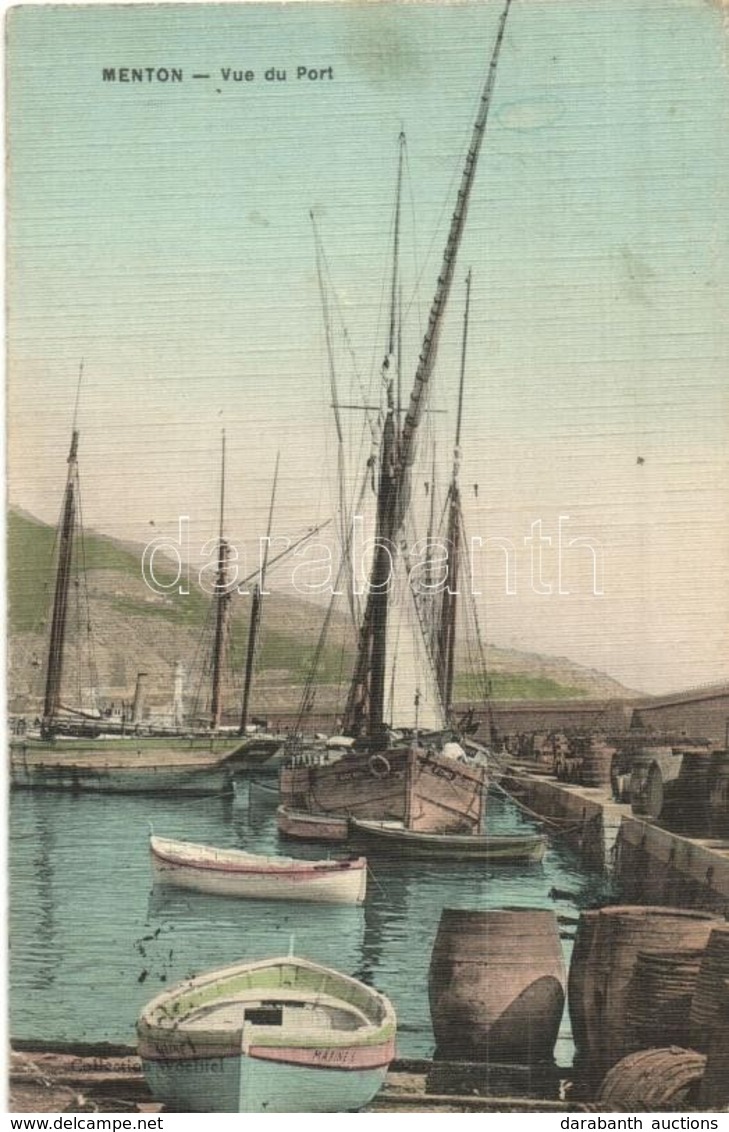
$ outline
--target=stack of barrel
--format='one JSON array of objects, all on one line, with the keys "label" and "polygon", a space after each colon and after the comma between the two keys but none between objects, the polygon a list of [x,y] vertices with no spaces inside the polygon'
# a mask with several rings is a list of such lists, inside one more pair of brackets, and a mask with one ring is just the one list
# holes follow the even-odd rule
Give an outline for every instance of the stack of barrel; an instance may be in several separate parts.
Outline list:
[{"label": "stack of barrel", "polygon": [[[576,1051],[576,1065],[597,1084],[604,1077],[599,1099],[611,1108],[629,1111],[675,1108],[690,1100],[696,1103],[700,1086],[713,1103],[729,1103],[729,1089],[721,1072],[727,1068],[726,1044],[729,1037],[729,996],[724,1000],[724,983],[729,977],[729,925],[710,913],[666,907],[627,906],[612,907],[581,913],[569,973],[569,1008]],[[702,1085],[707,1051],[710,1063]]]},{"label": "stack of barrel", "polygon": [[559,735],[555,745],[554,766],[556,776],[559,780],[579,785],[600,788],[610,787],[612,764],[616,749],[604,734],[599,732],[572,732],[568,735]]},{"label": "stack of barrel", "polygon": [[706,1071],[701,1086],[700,1102],[708,1109],[723,1109],[729,1106],[729,1002],[729,924],[712,932],[703,956],[690,1013],[690,1033],[691,1045],[707,1055]]},{"label": "stack of barrel", "polygon": [[702,1079],[699,1097],[699,1106],[710,1111],[726,1111],[729,1106],[729,979],[723,979],[720,996],[707,1044],[707,1058],[705,1072]]},{"label": "stack of barrel", "polygon": [[670,827],[677,832],[689,837],[707,838],[710,830],[709,779],[712,762],[712,752],[708,747],[698,746],[681,746],[674,749],[674,753],[681,756],[681,764],[670,811],[667,816]]},{"label": "stack of barrel", "polygon": [[710,830],[711,837],[723,840],[729,840],[729,750],[716,750],[711,755],[708,778]]},{"label": "stack of barrel", "polygon": [[610,743],[604,735],[598,733],[594,733],[586,738],[582,760],[581,782],[583,786],[605,788],[610,787],[613,762],[616,752],[616,747]]},{"label": "stack of barrel", "polygon": [[673,750],[669,745],[644,745],[634,752],[631,760],[630,793],[632,812],[637,816],[657,821],[662,815],[665,802],[665,776],[664,769],[667,761],[673,758]]},{"label": "stack of barrel", "polygon": [[584,744],[583,735],[571,733],[564,736],[564,740],[555,756],[554,768],[557,779],[562,782],[577,784],[581,783],[584,752]]},{"label": "stack of barrel", "polygon": [[679,743],[646,743],[631,754],[630,795],[633,814],[655,821],[660,820],[665,826],[688,837],[729,839],[729,753],[725,750],[712,750],[707,740],[684,740]]},{"label": "stack of barrel", "polygon": [[[443,909],[429,970],[429,994],[432,1022],[437,1045],[436,1060],[427,1084],[430,1092],[449,1092],[448,1079],[468,1082],[467,1090],[461,1086],[457,1091],[493,1091],[498,1082],[520,1080],[528,1084],[520,1091],[529,1091],[530,1084],[538,1080],[543,1096],[544,1082],[554,1078],[554,1049],[564,1008],[566,977],[556,917],[551,910],[524,908],[500,908],[482,911]],[[470,1064],[469,1078],[452,1069],[452,1062]],[[524,1069],[521,1079],[508,1070]]]}]

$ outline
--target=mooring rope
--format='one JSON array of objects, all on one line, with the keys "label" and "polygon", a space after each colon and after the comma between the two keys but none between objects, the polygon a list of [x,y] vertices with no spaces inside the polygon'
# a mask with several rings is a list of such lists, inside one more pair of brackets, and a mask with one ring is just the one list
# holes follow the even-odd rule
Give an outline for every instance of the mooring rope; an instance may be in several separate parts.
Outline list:
[{"label": "mooring rope", "polygon": [[[576,822],[571,818],[548,817],[530,808],[498,783],[490,782],[488,788],[502,794],[520,809],[530,816],[545,824],[555,826],[556,833],[563,836],[584,828],[588,819],[584,818]],[[564,823],[569,821],[571,824],[566,828],[561,828]]]}]

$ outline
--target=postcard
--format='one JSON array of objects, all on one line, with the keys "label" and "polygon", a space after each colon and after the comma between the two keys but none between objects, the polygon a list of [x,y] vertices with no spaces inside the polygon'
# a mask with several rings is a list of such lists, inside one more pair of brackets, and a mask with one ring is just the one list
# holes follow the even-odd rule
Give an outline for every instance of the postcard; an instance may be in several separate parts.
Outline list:
[{"label": "postcard", "polygon": [[[728,1108],[729,981],[729,539],[726,363],[729,350],[729,47],[726,3],[699,0],[490,0],[478,3],[22,4],[7,11],[7,511],[11,1112],[129,1114],[135,1128],[195,1112],[551,1113],[566,1128],[588,1127],[586,1113],[703,1114]],[[719,1127],[689,1114],[685,1128]]]}]

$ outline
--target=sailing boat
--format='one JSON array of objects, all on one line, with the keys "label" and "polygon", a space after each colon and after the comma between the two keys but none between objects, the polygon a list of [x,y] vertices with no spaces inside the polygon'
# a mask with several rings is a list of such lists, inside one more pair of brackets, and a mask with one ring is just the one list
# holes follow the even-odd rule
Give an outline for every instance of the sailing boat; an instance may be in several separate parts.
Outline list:
[{"label": "sailing boat", "polygon": [[[271,545],[272,524],[279,470],[280,452],[276,458],[269,511],[264,554],[257,580],[253,587],[246,654],[241,711],[238,735],[245,738],[242,749],[245,756],[246,769],[258,768],[263,764],[269,769],[273,756],[282,749],[285,737],[270,734],[265,731],[256,731],[249,737],[251,726],[249,722],[253,681],[258,649],[260,644],[263,608],[263,597],[266,591],[266,576],[269,565],[269,549]],[[310,537],[315,531],[308,533],[292,547],[283,552],[284,556]]]},{"label": "sailing boat", "polygon": [[[352,749],[331,763],[309,755],[294,757],[281,771],[282,820],[295,813],[402,822],[404,829],[426,833],[477,833],[483,821],[486,792],[486,769],[467,758],[445,708],[452,690],[455,608],[448,610],[441,643],[441,683],[432,649],[428,647],[408,565],[406,525],[411,507],[411,483],[418,431],[425,408],[438,345],[494,87],[496,70],[511,0],[506,0],[474,126],[407,411],[402,424],[392,381],[387,382],[387,403],[379,450],[375,546],[365,609],[359,634],[357,658],[344,718],[344,731],[355,739]],[[393,348],[392,329],[383,374],[385,378]],[[405,651],[394,647],[394,638],[409,645]],[[393,310],[396,286],[393,278]]]},{"label": "sailing boat", "polygon": [[202,728],[198,727],[197,734],[212,736],[215,743],[231,745],[233,733],[241,737],[231,753],[231,763],[237,769],[255,766],[269,758],[281,745],[282,739],[263,732],[253,726],[249,735],[249,709],[256,653],[260,637],[262,592],[264,590],[279,461],[277,457],[270,507],[266,550],[260,574],[260,584],[254,586],[251,607],[241,713],[239,726],[227,728],[223,726],[223,692],[225,661],[229,641],[231,605],[234,587],[231,583],[228,566],[230,548],[225,534],[226,438],[223,430],[221,465],[219,527],[213,606],[214,625],[210,669],[210,690],[209,713],[194,711],[201,718]]},{"label": "sailing boat", "polygon": [[[75,411],[58,538],[58,550],[40,739],[28,736],[13,738],[10,744],[11,782],[12,786],[122,793],[151,792],[176,792],[204,794],[232,791],[232,762],[240,746],[210,731],[180,735],[154,735],[142,730],[131,734],[114,734],[103,719],[80,712],[69,712],[62,703],[62,691],[79,497],[78,476],[79,434]],[[220,549],[220,558],[224,565],[225,551]]]}]

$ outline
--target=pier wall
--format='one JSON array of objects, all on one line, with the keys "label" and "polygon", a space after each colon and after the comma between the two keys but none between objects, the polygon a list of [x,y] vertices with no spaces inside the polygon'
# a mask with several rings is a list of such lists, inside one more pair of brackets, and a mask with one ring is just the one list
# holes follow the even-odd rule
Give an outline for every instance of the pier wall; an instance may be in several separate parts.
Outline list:
[{"label": "pier wall", "polygon": [[729,915],[729,842],[685,837],[633,815],[629,805],[614,802],[608,790],[575,786],[537,775],[514,772],[502,780],[504,787],[524,807],[559,823],[549,831],[579,853],[586,865],[611,871],[621,890],[626,903],[698,908]]},{"label": "pier wall", "polygon": [[610,869],[622,816],[630,812],[630,806],[615,803],[609,790],[600,788],[592,788],[562,783],[554,779],[531,774],[512,773],[503,780],[504,788],[521,804],[535,813],[554,820],[558,823],[549,831],[579,853],[588,866],[599,869]]},{"label": "pier wall", "polygon": [[[492,701],[490,714],[500,736],[505,737],[533,732],[544,732],[578,730],[597,730],[621,733],[629,729],[632,718],[632,708],[621,701],[603,700],[555,700],[551,701]],[[480,724],[482,738],[487,742],[489,717],[486,711],[477,710],[475,714]]]},{"label": "pier wall", "polygon": [[481,737],[487,741],[489,713],[501,736],[541,732],[580,730],[599,730],[615,735],[638,729],[708,739],[717,744],[726,743],[729,720],[729,685],[714,685],[659,697],[646,697],[638,699],[515,701],[493,700],[489,712],[478,709],[475,714],[481,725]]},{"label": "pier wall", "polygon": [[[707,738],[716,743],[725,743],[729,718],[729,684],[687,690],[667,696],[615,699],[492,700],[489,707],[476,707],[474,715],[480,726],[481,739],[488,741],[489,722],[492,718],[501,737],[538,732],[573,730],[600,730],[614,735],[640,728],[652,731]],[[262,710],[270,728],[295,731],[297,724],[305,731],[329,733],[338,726],[336,710],[323,707],[319,712],[307,714],[301,722],[295,708]],[[455,715],[465,714],[473,705],[464,702],[455,704]]]},{"label": "pier wall", "polygon": [[622,889],[626,902],[696,908],[729,915],[729,843],[686,838],[638,818],[627,817],[622,820],[616,855],[615,876]]},{"label": "pier wall", "polygon": [[705,738],[724,745],[726,741],[729,718],[729,687],[715,687],[644,701],[634,706],[634,726],[658,731],[671,732]]}]

